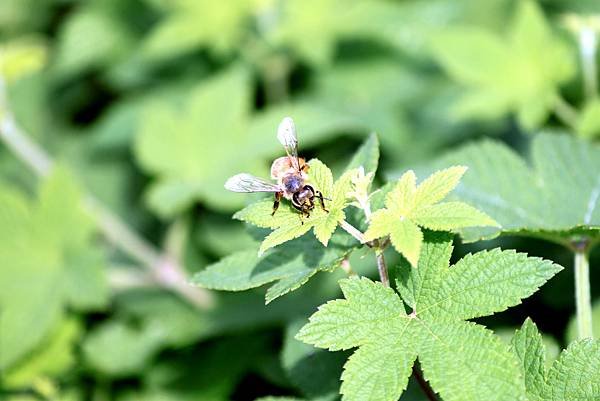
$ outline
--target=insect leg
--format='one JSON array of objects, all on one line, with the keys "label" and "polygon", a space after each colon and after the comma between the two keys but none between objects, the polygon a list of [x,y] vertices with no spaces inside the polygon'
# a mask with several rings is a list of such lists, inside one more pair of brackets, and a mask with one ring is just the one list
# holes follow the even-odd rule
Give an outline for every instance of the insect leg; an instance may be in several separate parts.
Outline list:
[{"label": "insect leg", "polygon": [[275,198],[273,206],[273,210],[271,215],[274,216],[274,215],[278,208],[283,194],[282,192],[276,192],[275,194]]},{"label": "insect leg", "polygon": [[331,200],[327,198],[324,198],[322,193],[320,191],[316,191],[316,196],[320,201],[320,205],[321,203],[322,209],[326,212],[330,212],[328,211],[330,210],[326,209],[324,201],[326,199]]}]

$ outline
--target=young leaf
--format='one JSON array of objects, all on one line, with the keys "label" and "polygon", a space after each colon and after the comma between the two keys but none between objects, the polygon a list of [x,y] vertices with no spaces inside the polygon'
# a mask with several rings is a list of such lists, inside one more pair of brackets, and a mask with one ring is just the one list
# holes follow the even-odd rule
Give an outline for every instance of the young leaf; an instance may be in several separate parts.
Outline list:
[{"label": "young leaf", "polygon": [[563,351],[547,372],[544,363],[545,348],[536,326],[528,318],[515,334],[512,341],[512,349],[519,359],[521,368],[524,375],[529,399],[533,401],[561,401],[566,400],[589,401],[597,400],[600,395],[600,344],[598,340],[588,339],[572,342],[567,349]]},{"label": "young leaf", "polygon": [[[319,271],[335,269],[352,250],[354,241],[346,235],[336,234],[331,240],[328,247],[324,247],[312,237],[305,237],[287,242],[265,255],[258,256],[256,250],[241,251],[233,254],[210,266],[195,275],[191,280],[192,284],[212,289],[234,291],[240,291],[258,287],[268,283],[276,282],[267,290],[266,299],[267,303],[299,287]],[[294,215],[294,222],[299,218]]]},{"label": "young leaf", "polygon": [[327,211],[322,208],[319,199],[315,198],[315,207],[310,213],[310,217],[305,217],[285,201],[272,217],[272,201],[264,200],[251,205],[237,213],[234,217],[251,224],[261,227],[275,229],[263,241],[259,250],[260,256],[269,249],[288,241],[301,236],[312,228],[317,239],[326,247],[336,228],[345,218],[344,210],[347,205],[346,194],[351,190],[351,180],[354,170],[347,171],[334,184],[332,174],[328,167],[316,159],[309,161],[310,170],[308,183],[312,185],[316,191],[320,191],[324,197],[332,200],[324,200]]},{"label": "young leaf", "polygon": [[384,209],[377,210],[371,217],[370,225],[365,234],[367,241],[389,235],[392,243],[398,252],[407,258],[413,267],[417,265],[422,242],[422,233],[419,226],[436,230],[445,230],[450,231],[473,226],[493,226],[498,224],[486,214],[466,204],[459,202],[438,203],[457,185],[467,168],[460,166],[456,166],[435,173],[417,187],[415,174],[411,169],[402,175],[394,188],[387,194]]},{"label": "young leaf", "polygon": [[531,145],[531,166],[505,145],[487,140],[466,146],[441,158],[432,168],[458,162],[468,165],[470,169],[453,194],[454,199],[467,202],[496,219],[502,227],[460,229],[463,239],[470,241],[497,236],[501,233],[522,233],[563,241],[575,234],[596,238],[600,235],[600,172],[600,146],[566,135],[545,133],[535,136]]},{"label": "young leaf", "polygon": [[[499,339],[484,327],[463,320],[500,311],[519,302],[521,297],[527,296],[559,269],[556,265],[542,260],[512,253],[507,256],[499,251],[478,253],[458,262],[454,267],[449,268],[449,261],[452,250],[451,234],[426,232],[418,269],[402,268],[403,274],[397,283],[403,298],[414,310],[410,315],[406,314],[402,300],[392,289],[364,278],[349,278],[340,282],[345,299],[331,301],[321,306],[297,335],[298,339],[321,348],[336,350],[360,347],[345,365],[341,392],[345,401],[372,399],[394,401],[399,398],[405,387],[414,360],[418,355],[425,377],[446,401],[511,400],[525,399],[525,385],[517,367],[517,359]],[[521,284],[522,270],[532,272],[540,268],[542,279]],[[485,271],[485,264],[496,258],[500,261]],[[504,292],[516,294],[509,300],[502,300]],[[506,277],[516,277],[510,280],[506,284]]]}]

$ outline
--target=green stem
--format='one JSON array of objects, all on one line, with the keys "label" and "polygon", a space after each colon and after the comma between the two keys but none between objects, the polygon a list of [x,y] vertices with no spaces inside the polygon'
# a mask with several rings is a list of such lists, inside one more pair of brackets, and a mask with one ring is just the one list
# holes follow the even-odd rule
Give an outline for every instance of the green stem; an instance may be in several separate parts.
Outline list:
[{"label": "green stem", "polygon": [[577,317],[578,339],[589,338],[593,338],[592,321],[592,312],[590,290],[588,250],[586,249],[576,249],[574,261],[575,277],[576,307]]},{"label": "green stem", "polygon": [[563,98],[557,94],[554,99],[553,106],[553,110],[556,115],[564,124],[573,129],[577,128],[578,114],[576,109],[572,106]]},{"label": "green stem", "polygon": [[596,57],[597,51],[597,34],[593,27],[587,26],[583,26],[579,32],[579,45],[581,61],[583,72],[583,80],[585,95],[588,100],[596,97],[598,89]]}]

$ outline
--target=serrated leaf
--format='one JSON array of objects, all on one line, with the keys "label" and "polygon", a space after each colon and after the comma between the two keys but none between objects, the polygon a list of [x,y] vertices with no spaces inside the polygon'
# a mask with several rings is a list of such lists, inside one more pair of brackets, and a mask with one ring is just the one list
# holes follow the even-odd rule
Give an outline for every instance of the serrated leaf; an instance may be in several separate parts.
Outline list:
[{"label": "serrated leaf", "polygon": [[600,343],[598,340],[586,339],[571,343],[567,349],[561,353],[559,357],[554,363],[547,376],[548,388],[546,394],[547,398],[552,401],[566,400],[583,401],[590,401],[597,400],[600,396]]},{"label": "serrated leaf", "polygon": [[330,199],[324,201],[327,212],[323,209],[319,199],[315,198],[315,208],[311,210],[309,217],[303,216],[299,211],[295,209],[285,200],[272,217],[272,201],[263,200],[250,205],[234,215],[234,217],[259,227],[275,229],[263,241],[259,249],[259,255],[274,247],[301,236],[313,229],[315,237],[326,247],[336,228],[345,218],[344,210],[348,203],[346,195],[351,190],[351,178],[355,170],[346,171],[334,184],[332,174],[328,167],[316,158],[309,162],[308,182],[317,191],[321,192],[323,196]]},{"label": "serrated leaf", "polygon": [[491,216],[500,224],[501,228],[477,228],[461,229],[461,234],[466,241],[491,238],[502,233],[518,233],[561,241],[567,240],[573,235],[585,235],[596,239],[600,233],[600,156],[600,146],[564,134],[544,133],[534,137],[531,147],[531,164],[527,163],[505,145],[487,140],[466,146],[441,158],[435,165],[442,166],[451,163],[460,163],[469,166],[469,171],[453,194],[453,198],[469,203]]},{"label": "serrated leaf", "polygon": [[498,226],[497,222],[484,213],[471,206],[461,202],[446,202],[438,204],[421,207],[416,208],[412,214],[412,218],[415,223],[429,229],[447,231],[476,226]]},{"label": "serrated leaf", "polygon": [[256,250],[241,251],[226,257],[220,261],[195,274],[191,281],[195,285],[201,286],[206,288],[231,291],[240,291],[261,286],[265,284],[277,281],[272,287],[267,290],[266,301],[268,303],[285,294],[296,289],[303,284],[312,276],[319,271],[330,270],[338,267],[341,262],[354,248],[347,236],[335,234],[326,249],[312,237],[305,237],[290,241],[259,257]]},{"label": "serrated leaf", "polygon": [[498,225],[495,221],[485,214],[466,204],[458,202],[437,203],[445,197],[457,184],[465,169],[461,166],[456,166],[435,173],[417,187],[415,173],[411,170],[404,173],[385,197],[385,209],[378,210],[373,213],[369,226],[364,235],[366,240],[372,240],[389,235],[390,239],[396,250],[408,259],[412,266],[417,267],[423,235],[419,226],[431,229],[450,231],[466,227],[479,226],[489,226]]},{"label": "serrated leaf", "polygon": [[536,325],[528,318],[514,335],[511,342],[511,349],[517,356],[520,362],[521,368],[524,374],[526,390],[530,401],[544,401],[544,391],[546,377],[545,362],[545,349],[541,335],[538,331]]},{"label": "serrated leaf", "polygon": [[516,359],[508,350],[505,344],[490,331],[479,325],[468,322],[441,323],[424,319],[420,321],[419,332],[415,334],[424,337],[419,346],[419,358],[424,376],[431,384],[434,390],[440,393],[444,400],[452,401],[483,400],[526,400],[523,379],[517,371]]},{"label": "serrated leaf", "polygon": [[[331,301],[321,306],[297,335],[298,339],[321,348],[336,350],[360,347],[346,362],[341,393],[344,401],[375,399],[383,401],[396,401],[404,390],[415,356],[419,358],[424,375],[444,400],[453,401],[506,400],[526,400],[525,383],[518,367],[518,359],[498,337],[480,325],[462,320],[495,312],[519,302],[522,297],[529,295],[559,269],[551,263],[512,252],[491,251],[467,256],[450,269],[449,262],[452,251],[452,236],[447,232],[426,232],[418,267],[414,270],[405,264],[399,268],[401,275],[397,284],[402,296],[413,309],[411,315],[406,314],[404,304],[394,290],[365,278],[350,278],[339,281],[346,299]],[[537,269],[541,270],[540,277],[522,285],[524,271],[532,275]],[[504,299],[507,293],[513,295],[508,301]],[[443,294],[449,294],[447,305]],[[450,299],[463,300],[455,303]]]},{"label": "serrated leaf", "polygon": [[401,267],[399,284],[402,293],[411,292],[412,308],[422,315],[441,320],[461,320],[484,316],[505,310],[509,307],[519,304],[521,300],[531,295],[542,285],[563,268],[549,261],[508,250],[504,251],[497,249],[466,255],[452,267],[448,267],[448,259],[441,258],[449,255],[448,245],[440,241],[440,235],[427,233],[427,243],[436,243],[423,250],[428,257],[426,271],[413,273],[407,266]]}]

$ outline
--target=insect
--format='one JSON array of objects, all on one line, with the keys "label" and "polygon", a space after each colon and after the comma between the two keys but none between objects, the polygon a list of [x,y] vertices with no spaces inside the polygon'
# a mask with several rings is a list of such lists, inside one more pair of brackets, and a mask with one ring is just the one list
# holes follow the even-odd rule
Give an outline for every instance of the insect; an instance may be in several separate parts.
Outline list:
[{"label": "insect", "polygon": [[324,201],[329,199],[324,197],[322,193],[306,183],[309,166],[303,158],[298,157],[298,143],[295,126],[291,117],[285,117],[279,125],[277,133],[277,138],[286,151],[286,156],[280,157],[273,161],[271,168],[271,178],[277,181],[273,183],[246,173],[238,174],[228,179],[224,187],[230,191],[243,193],[262,192],[273,192],[275,196],[272,215],[277,211],[282,198],[290,200],[293,207],[300,211],[300,217],[310,217],[310,213],[315,207],[314,198],[319,199],[322,209],[327,212]]}]

